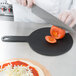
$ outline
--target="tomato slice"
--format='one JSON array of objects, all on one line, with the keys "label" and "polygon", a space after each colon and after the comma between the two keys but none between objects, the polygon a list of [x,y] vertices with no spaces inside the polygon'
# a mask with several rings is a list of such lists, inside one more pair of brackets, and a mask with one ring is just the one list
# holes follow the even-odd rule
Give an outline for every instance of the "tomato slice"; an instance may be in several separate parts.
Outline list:
[{"label": "tomato slice", "polygon": [[51,36],[45,36],[45,40],[50,43],[56,43],[58,41],[56,39]]},{"label": "tomato slice", "polygon": [[50,32],[51,36],[55,38],[56,39],[62,39],[65,35],[65,30],[53,25],[50,30]]}]

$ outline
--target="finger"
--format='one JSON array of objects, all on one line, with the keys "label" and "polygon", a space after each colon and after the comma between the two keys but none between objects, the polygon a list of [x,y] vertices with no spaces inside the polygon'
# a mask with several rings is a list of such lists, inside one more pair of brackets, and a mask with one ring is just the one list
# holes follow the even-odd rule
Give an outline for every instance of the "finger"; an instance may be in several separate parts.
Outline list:
[{"label": "finger", "polygon": [[62,12],[58,17],[61,21],[61,18],[63,14]]},{"label": "finger", "polygon": [[67,18],[69,15],[68,13],[64,13],[61,18],[60,20],[64,22],[65,22]]},{"label": "finger", "polygon": [[18,0],[16,1],[20,4],[22,4],[22,0]]},{"label": "finger", "polygon": [[72,15],[70,15],[66,18],[65,23],[66,24],[70,24],[70,23],[73,19]]},{"label": "finger", "polygon": [[76,24],[76,20],[72,20],[72,21],[69,26],[72,27]]},{"label": "finger", "polygon": [[26,0],[22,0],[22,5],[25,6],[26,6]]},{"label": "finger", "polygon": [[63,12],[59,14],[59,19],[61,20],[63,15],[68,12]]},{"label": "finger", "polygon": [[18,4],[19,2],[19,0],[15,0],[17,1]]},{"label": "finger", "polygon": [[27,5],[28,7],[32,7],[33,3],[33,0],[27,0]]}]

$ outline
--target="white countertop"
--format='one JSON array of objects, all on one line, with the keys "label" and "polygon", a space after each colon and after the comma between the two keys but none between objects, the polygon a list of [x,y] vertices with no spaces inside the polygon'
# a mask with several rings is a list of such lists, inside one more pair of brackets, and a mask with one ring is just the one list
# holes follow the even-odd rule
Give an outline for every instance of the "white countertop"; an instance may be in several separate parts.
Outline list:
[{"label": "white countertop", "polygon": [[[58,56],[47,56],[41,55],[35,52],[30,48],[29,44],[25,42],[26,43],[20,43],[22,42],[18,43],[10,43],[6,42],[6,43],[1,41],[1,38],[0,41],[0,61],[2,61],[13,58],[27,58],[37,61],[46,67],[50,72],[52,76],[76,76],[76,36],[74,35],[72,35],[74,43],[73,42],[73,46],[70,51],[62,55]],[[30,24],[32,23],[29,24],[25,23],[9,22],[4,21],[0,21],[0,39],[2,36],[9,35],[14,35],[25,36],[29,35],[35,30],[39,28],[48,26],[50,25],[43,24],[39,24],[41,25],[37,24],[32,24],[34,23]]]}]

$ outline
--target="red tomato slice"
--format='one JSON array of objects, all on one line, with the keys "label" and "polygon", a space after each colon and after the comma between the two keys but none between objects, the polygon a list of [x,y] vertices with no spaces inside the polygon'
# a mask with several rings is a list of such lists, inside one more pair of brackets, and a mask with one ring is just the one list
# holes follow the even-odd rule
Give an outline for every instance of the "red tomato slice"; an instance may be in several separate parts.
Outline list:
[{"label": "red tomato slice", "polygon": [[50,32],[51,36],[55,38],[56,39],[62,39],[65,35],[65,30],[62,29],[53,25],[50,30]]},{"label": "red tomato slice", "polygon": [[50,43],[56,43],[58,41],[56,39],[51,36],[45,36],[45,40]]}]

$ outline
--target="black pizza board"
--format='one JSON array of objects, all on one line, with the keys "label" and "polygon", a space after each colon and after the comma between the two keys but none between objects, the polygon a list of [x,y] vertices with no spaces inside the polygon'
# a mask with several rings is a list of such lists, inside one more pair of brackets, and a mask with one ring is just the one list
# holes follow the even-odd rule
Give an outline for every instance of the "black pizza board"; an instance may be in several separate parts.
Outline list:
[{"label": "black pizza board", "polygon": [[68,33],[66,33],[65,37],[63,39],[57,40],[57,43],[53,44],[46,42],[45,37],[46,35],[50,35],[50,28],[46,27],[47,28],[42,28],[37,30],[33,32],[28,36],[6,36],[2,37],[2,41],[7,42],[28,42],[33,51],[34,51],[40,54],[48,56],[57,56],[63,54],[67,52],[72,48],[73,42],[72,36]]}]

